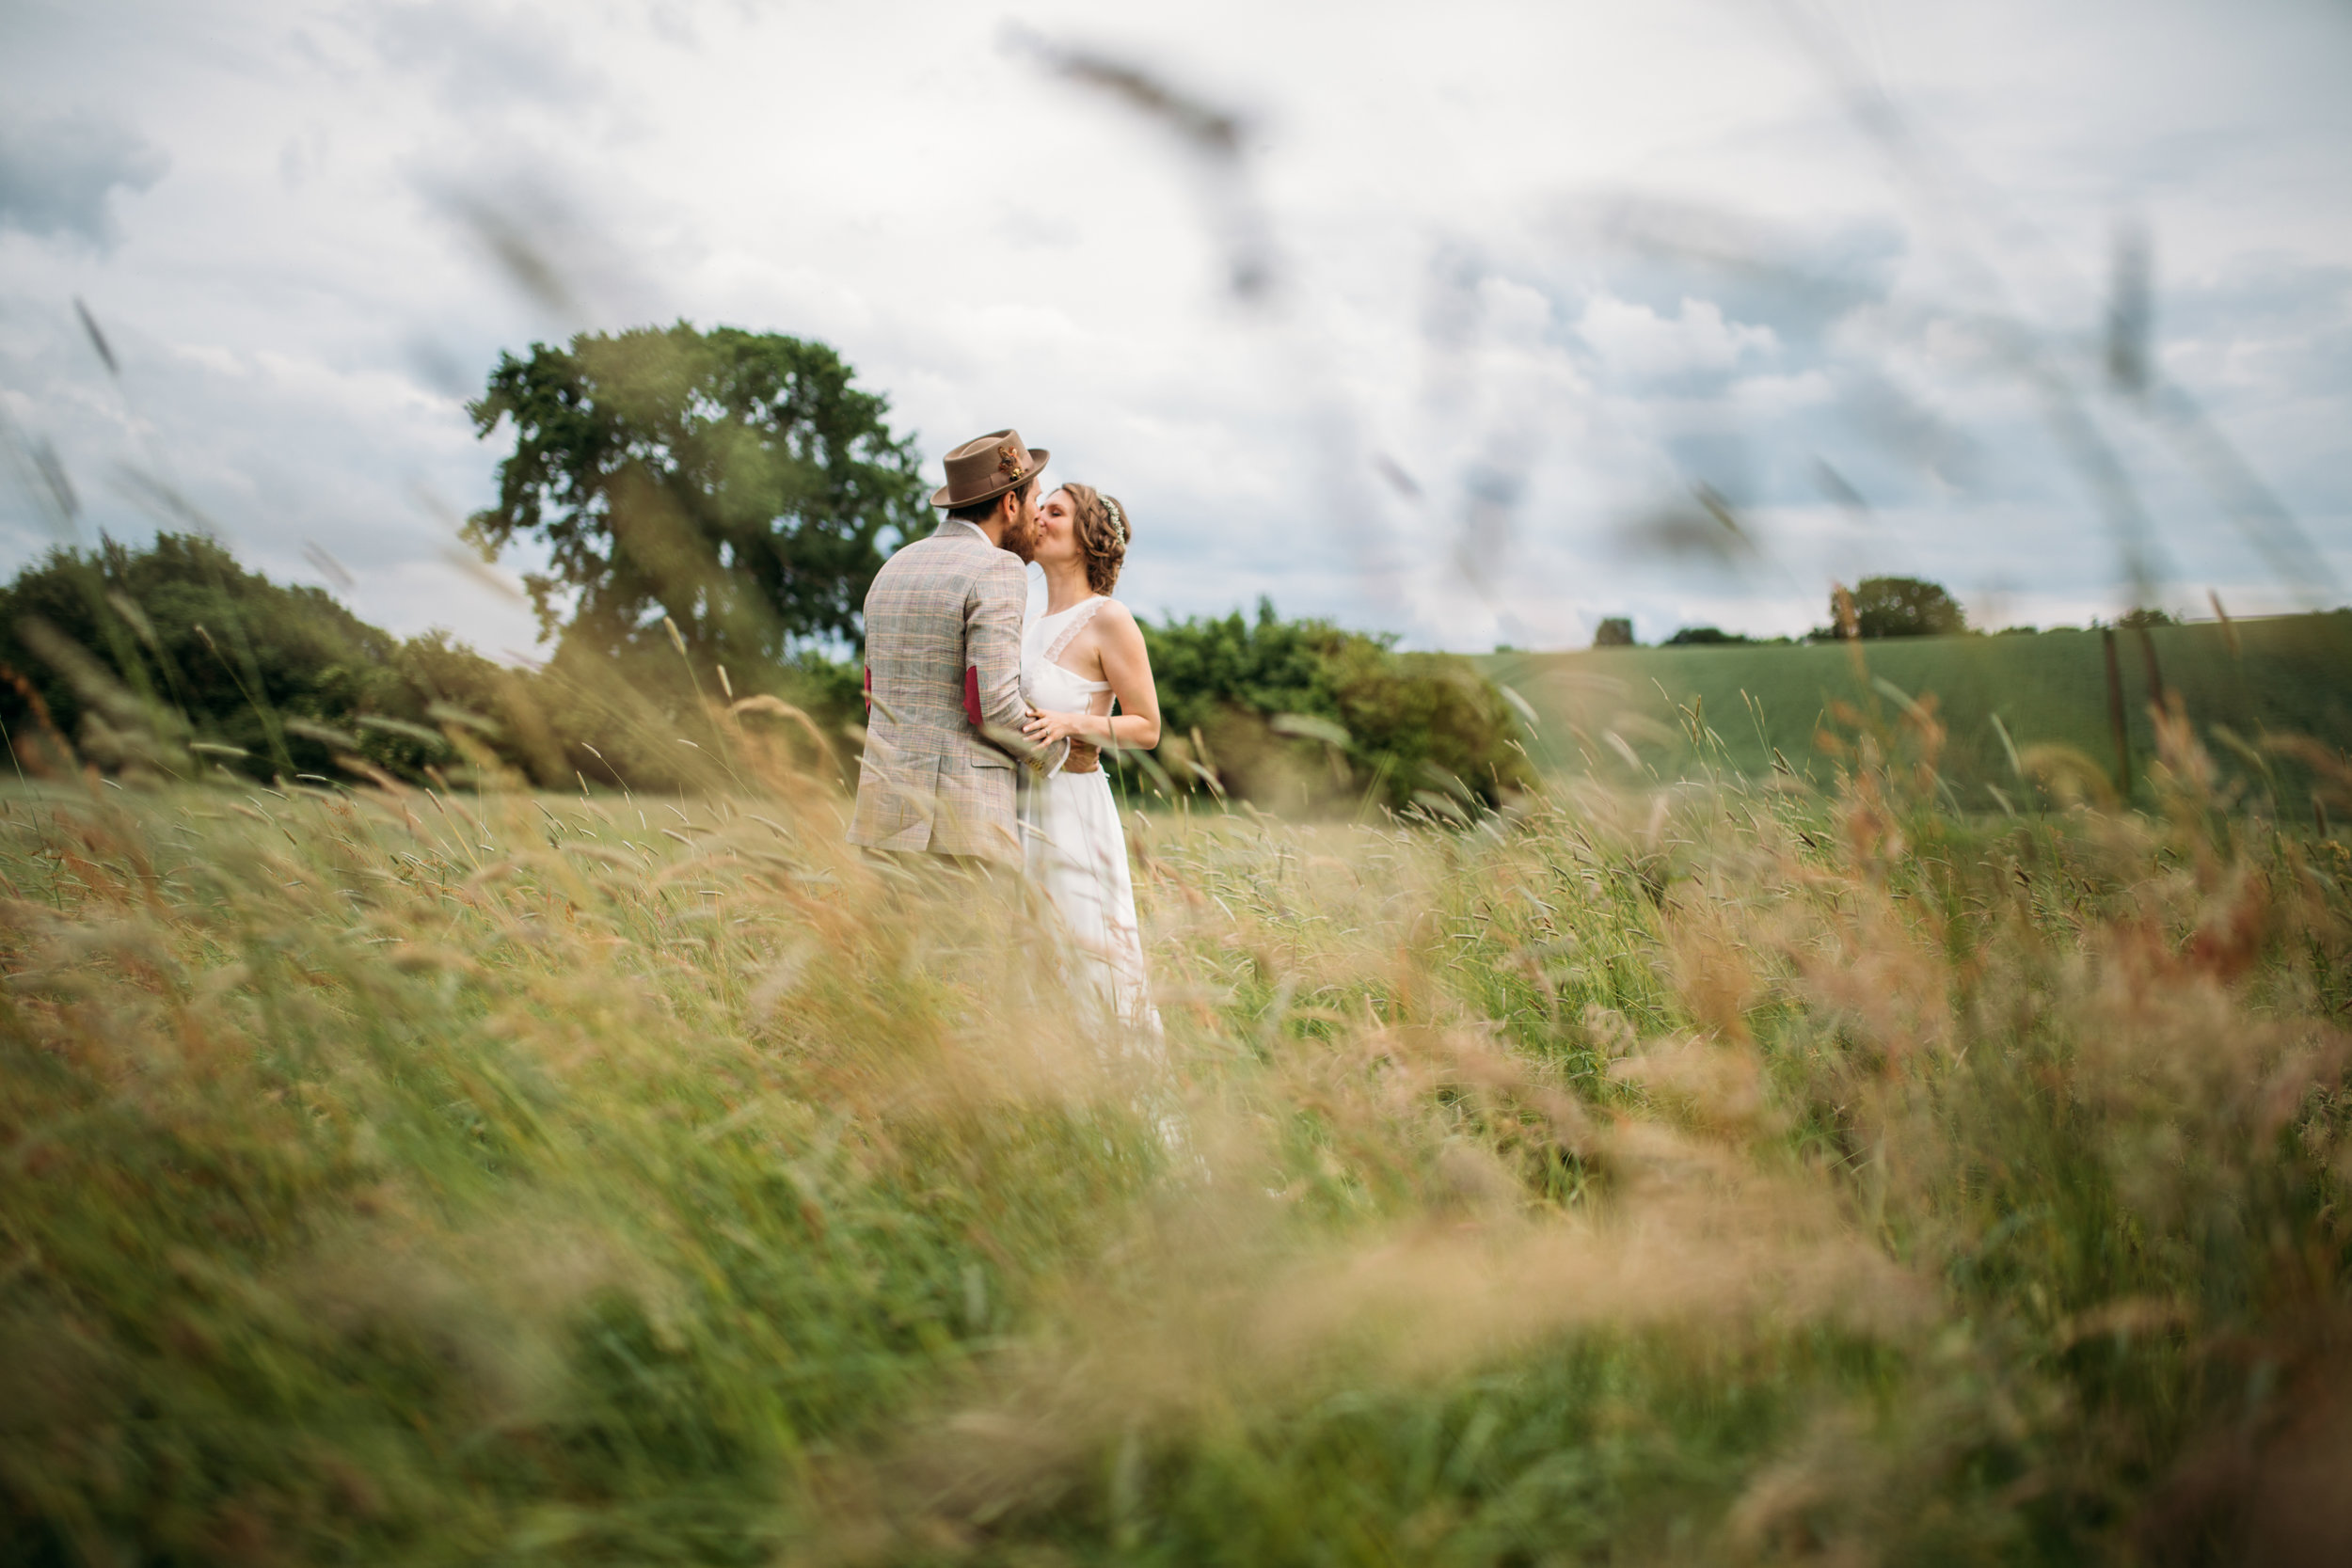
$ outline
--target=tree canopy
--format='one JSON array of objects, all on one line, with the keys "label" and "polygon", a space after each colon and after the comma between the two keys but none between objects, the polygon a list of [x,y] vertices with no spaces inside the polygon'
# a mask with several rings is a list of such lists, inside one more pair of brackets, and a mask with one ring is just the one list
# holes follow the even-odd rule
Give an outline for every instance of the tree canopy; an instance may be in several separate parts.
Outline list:
[{"label": "tree canopy", "polygon": [[539,540],[550,552],[550,570],[525,578],[545,636],[562,632],[565,647],[612,654],[656,636],[666,614],[698,655],[739,665],[782,657],[797,643],[861,640],[863,596],[891,546],[930,525],[912,440],[892,434],[884,397],[854,388],[852,369],[822,343],[725,327],[704,333],[682,322],[671,327],[578,335],[565,349],[535,342],[524,358],[502,353],[482,397],[468,407],[482,438],[510,424],[516,445],[498,468],[499,502],[469,519],[468,535],[491,557],[521,536]]},{"label": "tree canopy", "polygon": [[[1963,610],[1947,590],[1939,584],[1909,577],[1875,577],[1863,578],[1852,591],[1853,636],[1865,639],[1958,634],[1968,630]],[[1831,625],[1811,634],[1816,640],[1831,640],[1846,635],[1836,592],[1833,592],[1830,607]]]},{"label": "tree canopy", "polygon": [[0,714],[20,736],[46,721],[96,759],[113,766],[140,731],[155,727],[195,737],[218,759],[246,758],[264,777],[271,767],[324,768],[331,750],[300,733],[305,722],[399,705],[398,641],[361,621],[322,589],[278,585],[245,569],[221,546],[202,536],[164,534],[144,549],[105,539],[94,552],[55,549],[0,590],[0,662],[22,682],[0,694]]}]

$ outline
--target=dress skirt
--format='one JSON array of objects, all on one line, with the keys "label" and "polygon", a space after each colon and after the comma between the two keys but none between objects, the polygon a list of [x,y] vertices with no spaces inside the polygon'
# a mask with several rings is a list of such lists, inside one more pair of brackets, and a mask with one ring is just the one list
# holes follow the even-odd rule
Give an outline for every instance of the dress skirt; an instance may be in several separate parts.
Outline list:
[{"label": "dress skirt", "polygon": [[1120,1022],[1157,1037],[1161,1025],[1149,993],[1130,869],[1117,800],[1106,769],[1079,773],[1057,773],[1033,782],[1024,796],[1022,823],[1025,871],[1059,912],[1073,950],[1075,975]]}]

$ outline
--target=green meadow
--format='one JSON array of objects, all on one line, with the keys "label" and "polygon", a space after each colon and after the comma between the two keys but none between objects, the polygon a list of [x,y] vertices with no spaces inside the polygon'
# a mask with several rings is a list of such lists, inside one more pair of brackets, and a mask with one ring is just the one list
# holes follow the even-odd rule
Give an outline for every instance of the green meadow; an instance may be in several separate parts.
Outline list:
[{"label": "green meadow", "polygon": [[[1548,770],[1672,779],[1711,766],[1758,779],[1781,769],[1819,782],[1836,768],[1815,740],[1838,705],[1883,717],[1909,700],[1930,704],[1946,735],[1938,768],[1962,806],[1999,810],[1999,791],[2016,802],[2037,750],[2046,768],[2067,752],[2068,771],[2122,784],[2110,717],[2105,647],[2099,630],[2055,630],[2031,635],[1892,638],[1848,644],[1616,648],[1557,654],[1499,654],[1482,662],[1490,674],[1520,695],[1536,717],[1529,750]],[[2176,701],[2207,744],[2246,776],[2248,793],[2281,814],[2308,814],[2310,774],[2293,736],[2340,749],[2352,743],[2352,610],[2328,613],[2163,626],[2114,634],[2136,801],[2150,801],[2146,765],[2157,754],[2152,700]]]}]

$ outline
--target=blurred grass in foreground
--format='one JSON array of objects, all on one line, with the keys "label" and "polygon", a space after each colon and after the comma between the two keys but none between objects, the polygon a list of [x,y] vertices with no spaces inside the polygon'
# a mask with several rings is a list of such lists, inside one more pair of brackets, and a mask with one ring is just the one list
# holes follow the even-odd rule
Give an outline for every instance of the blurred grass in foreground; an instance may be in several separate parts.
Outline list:
[{"label": "blurred grass in foreground", "polygon": [[1925,712],[1852,735],[1836,789],[1569,785],[1463,831],[1287,826],[1253,814],[1142,817],[1134,843],[1170,1048],[1161,1073],[1071,1003],[1020,894],[870,869],[843,851],[835,794],[772,770],[771,788],[672,801],[374,789],[135,792],[52,782],[0,797],[7,984],[0,993],[0,1556],[11,1561],[1334,1562],[2328,1560],[2351,1541],[2346,1194],[2352,856],[2218,810],[2213,766],[2183,723],[2164,725],[2154,817],[2072,810],[1992,825],[1940,811]]}]

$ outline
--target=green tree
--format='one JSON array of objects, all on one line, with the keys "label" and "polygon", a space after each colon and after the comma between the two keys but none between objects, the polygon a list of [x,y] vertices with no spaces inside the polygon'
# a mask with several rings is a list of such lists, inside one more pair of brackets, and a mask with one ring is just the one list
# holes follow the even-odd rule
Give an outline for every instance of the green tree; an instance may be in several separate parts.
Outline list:
[{"label": "green tree", "polygon": [[548,548],[550,570],[526,578],[543,632],[576,649],[607,654],[661,640],[667,614],[697,654],[746,672],[803,643],[862,638],[862,599],[889,547],[930,524],[912,441],[888,429],[886,399],[854,388],[852,370],[823,343],[722,327],[704,334],[685,325],[575,337],[567,349],[534,343],[526,358],[502,353],[483,397],[468,405],[480,437],[511,424],[515,450],[499,464],[499,502],[469,519],[468,535],[490,557],[523,536]]},{"label": "green tree", "polygon": [[265,776],[275,767],[326,770],[335,746],[302,732],[321,724],[342,726],[356,712],[408,712],[415,705],[394,664],[398,644],[389,635],[361,621],[320,588],[281,586],[242,568],[220,545],[200,536],[166,533],[143,549],[107,539],[93,552],[54,549],[0,591],[0,659],[25,683],[0,692],[0,708],[13,736],[40,726],[28,693],[39,696],[59,732],[103,766],[157,759],[136,742],[139,732],[161,732],[214,749],[206,754]]},{"label": "green tree", "polygon": [[[222,766],[256,778],[298,771],[335,777],[350,755],[398,776],[464,781],[492,769],[524,774],[542,784],[569,784],[579,775],[651,788],[686,788],[708,771],[675,737],[708,722],[668,644],[617,660],[580,656],[535,672],[494,664],[439,629],[404,641],[362,621],[322,589],[274,584],[205,537],[165,534],[141,548],[103,540],[96,551],[54,550],[0,588],[0,717],[22,765],[65,767],[63,751],[109,771],[146,770],[184,777]],[[859,712],[858,669],[808,654],[765,671],[758,687],[806,712],[826,734]]]},{"label": "green tree", "polygon": [[1318,620],[1285,621],[1262,598],[1253,623],[1240,614],[1143,625],[1164,718],[1163,764],[1178,784],[1196,782],[1192,763],[1214,770],[1229,791],[1280,806],[1344,792],[1348,804],[1369,789],[1397,807],[1427,790],[1449,795],[1465,788],[1489,805],[1533,782],[1523,753],[1511,745],[1518,727],[1499,691],[1458,656],[1394,652],[1387,639],[1356,633]]},{"label": "green tree", "polygon": [[[1865,639],[1958,634],[1967,629],[1964,610],[1940,584],[1907,577],[1874,577],[1862,579],[1852,592],[1853,613],[1856,635]],[[1830,608],[1832,628],[1839,624],[1839,609],[1834,593]],[[1815,632],[1815,637],[1836,637],[1836,631]]]},{"label": "green tree", "polygon": [[1597,626],[1592,645],[1596,647],[1636,646],[1631,619],[1627,617],[1609,617],[1601,620]]},{"label": "green tree", "polygon": [[1226,709],[1239,709],[1265,715],[1291,713],[1339,721],[1339,708],[1321,653],[1322,633],[1332,630],[1313,622],[1286,622],[1279,618],[1270,600],[1260,599],[1254,625],[1238,610],[1225,618],[1169,619],[1156,626],[1141,622],[1162,707],[1164,732],[1181,736],[1196,726],[1209,725]]}]

